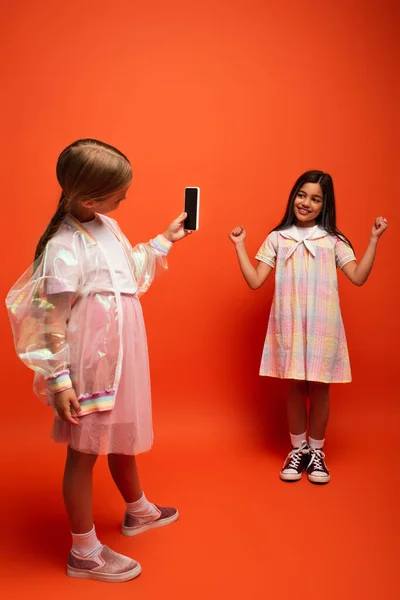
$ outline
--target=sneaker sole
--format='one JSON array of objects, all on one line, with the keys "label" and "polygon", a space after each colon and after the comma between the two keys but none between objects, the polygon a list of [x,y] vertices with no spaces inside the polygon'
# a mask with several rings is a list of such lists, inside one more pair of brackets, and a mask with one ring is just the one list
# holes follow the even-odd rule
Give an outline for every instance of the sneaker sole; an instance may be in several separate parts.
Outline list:
[{"label": "sneaker sole", "polygon": [[127,527],[122,524],[122,534],[126,536],[133,536],[138,535],[152,529],[160,528],[168,525],[173,523],[178,520],[179,516],[178,510],[177,513],[171,517],[155,521],[150,523],[135,527]]},{"label": "sneaker sole", "polygon": [[78,569],[68,566],[67,567],[67,575],[72,578],[87,579],[95,580],[103,582],[118,583],[122,583],[133,579],[140,575],[142,570],[140,565],[137,565],[135,568],[125,573],[114,574],[110,574],[98,572],[91,571],[82,569]]},{"label": "sneaker sole", "polygon": [[308,479],[311,483],[319,485],[323,485],[329,483],[330,479],[330,475],[327,476],[322,478],[317,476],[308,475]]},{"label": "sneaker sole", "polygon": [[280,473],[280,478],[282,481],[289,482],[294,482],[298,481],[302,479],[302,474],[288,474]]}]

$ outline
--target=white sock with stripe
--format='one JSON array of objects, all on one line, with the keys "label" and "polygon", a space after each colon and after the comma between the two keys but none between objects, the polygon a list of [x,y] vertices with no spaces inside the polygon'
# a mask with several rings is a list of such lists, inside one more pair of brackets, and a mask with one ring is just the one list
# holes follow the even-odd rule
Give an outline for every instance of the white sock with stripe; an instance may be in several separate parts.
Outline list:
[{"label": "white sock with stripe", "polygon": [[94,525],[91,531],[83,534],[75,534],[71,532],[72,538],[72,553],[79,558],[85,559],[92,558],[100,552],[102,545],[98,539],[96,533]]},{"label": "white sock with stripe", "polygon": [[141,498],[134,502],[130,503],[126,503],[126,510],[129,515],[136,518],[139,524],[143,524],[155,521],[161,516],[161,511],[153,504],[149,502],[143,493]]}]

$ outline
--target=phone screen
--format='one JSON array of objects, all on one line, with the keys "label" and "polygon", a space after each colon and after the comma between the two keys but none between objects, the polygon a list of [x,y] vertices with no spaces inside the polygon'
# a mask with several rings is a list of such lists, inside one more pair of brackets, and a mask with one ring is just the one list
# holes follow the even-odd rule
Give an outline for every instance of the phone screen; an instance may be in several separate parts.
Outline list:
[{"label": "phone screen", "polygon": [[195,187],[191,187],[189,188],[185,188],[185,212],[187,213],[187,217],[184,223],[184,229],[195,231],[198,227],[198,211],[199,193],[199,189]]}]

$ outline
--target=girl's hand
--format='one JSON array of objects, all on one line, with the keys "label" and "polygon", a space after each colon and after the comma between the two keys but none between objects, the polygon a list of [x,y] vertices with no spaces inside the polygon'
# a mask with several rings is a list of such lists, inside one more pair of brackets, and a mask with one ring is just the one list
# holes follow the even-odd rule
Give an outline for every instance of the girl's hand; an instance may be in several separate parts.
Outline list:
[{"label": "girl's hand", "polygon": [[170,241],[170,242],[174,243],[186,237],[192,233],[191,231],[185,230],[183,224],[187,216],[187,213],[183,212],[179,217],[172,222],[164,234],[164,237]]},{"label": "girl's hand", "polygon": [[55,394],[54,399],[54,404],[57,412],[59,416],[62,420],[70,423],[75,425],[79,425],[79,420],[72,415],[81,412],[81,408],[76,396],[75,391],[71,388]]},{"label": "girl's hand", "polygon": [[239,226],[235,228],[230,232],[229,237],[234,244],[234,245],[238,245],[244,242],[246,238],[247,234],[246,231],[243,226]]},{"label": "girl's hand", "polygon": [[377,240],[379,239],[381,235],[385,232],[388,226],[387,221],[386,219],[382,217],[378,217],[375,221],[375,222],[372,228],[371,234],[371,238]]}]

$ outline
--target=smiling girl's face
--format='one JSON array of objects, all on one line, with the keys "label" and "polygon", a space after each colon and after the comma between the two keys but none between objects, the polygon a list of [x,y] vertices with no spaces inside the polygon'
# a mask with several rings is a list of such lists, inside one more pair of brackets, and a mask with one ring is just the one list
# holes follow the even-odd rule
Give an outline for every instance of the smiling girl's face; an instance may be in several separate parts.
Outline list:
[{"label": "smiling girl's face", "polygon": [[317,219],[321,212],[323,207],[323,192],[319,183],[305,183],[300,189],[294,201],[294,211],[296,219],[296,225],[303,227],[311,227],[316,225]]}]

